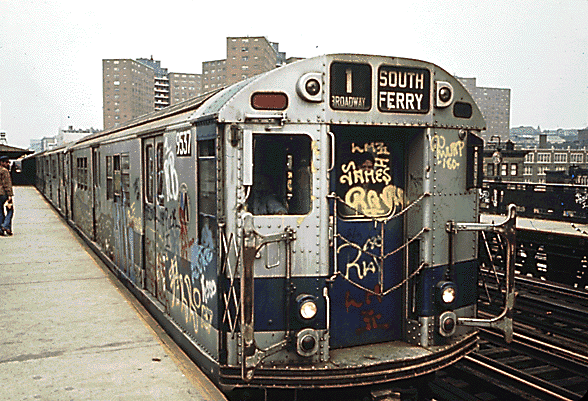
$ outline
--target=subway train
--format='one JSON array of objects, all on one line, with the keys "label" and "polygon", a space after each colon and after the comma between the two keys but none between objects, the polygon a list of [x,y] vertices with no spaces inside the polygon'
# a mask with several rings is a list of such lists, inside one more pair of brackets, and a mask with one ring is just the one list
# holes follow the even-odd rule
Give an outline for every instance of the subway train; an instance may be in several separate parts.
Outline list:
[{"label": "subway train", "polygon": [[478,262],[478,230],[498,231],[514,249],[514,207],[499,224],[479,224],[479,194],[482,183],[483,142],[478,134],[486,127],[481,113],[470,94],[453,76],[434,64],[417,60],[383,56],[336,54],[302,60],[155,112],[25,160],[23,168],[34,173],[37,188],[100,255],[192,359],[221,389],[320,389],[394,383],[426,376],[459,360],[477,347],[477,327],[495,327],[511,338],[514,262],[508,262],[506,297],[502,314],[491,319],[477,318]]}]

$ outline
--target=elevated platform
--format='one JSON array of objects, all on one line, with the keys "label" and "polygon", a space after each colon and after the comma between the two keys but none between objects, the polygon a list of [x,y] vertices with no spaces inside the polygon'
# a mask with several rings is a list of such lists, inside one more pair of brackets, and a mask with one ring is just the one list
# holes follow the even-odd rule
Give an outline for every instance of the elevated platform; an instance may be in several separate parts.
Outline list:
[{"label": "elevated platform", "polygon": [[1,400],[160,400],[225,400],[224,396],[172,341],[143,308],[112,275],[33,187],[15,187],[13,237],[0,237],[0,359]]},{"label": "elevated platform", "polygon": [[[537,219],[522,217],[517,216],[517,230],[534,231],[544,233],[556,233],[560,235],[580,237],[588,238],[588,224],[574,223],[564,221],[560,221]],[[480,214],[480,223],[497,223],[505,220],[505,216],[493,214]]]}]

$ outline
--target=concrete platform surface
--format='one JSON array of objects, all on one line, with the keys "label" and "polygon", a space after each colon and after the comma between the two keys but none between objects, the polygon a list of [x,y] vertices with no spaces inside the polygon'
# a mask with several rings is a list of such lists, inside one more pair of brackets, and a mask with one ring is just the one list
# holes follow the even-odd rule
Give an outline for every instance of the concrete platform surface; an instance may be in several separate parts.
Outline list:
[{"label": "concrete platform surface", "polygon": [[0,237],[0,400],[224,400],[225,398],[166,335],[141,306],[90,251],[33,187],[15,187],[15,213],[12,237]]}]

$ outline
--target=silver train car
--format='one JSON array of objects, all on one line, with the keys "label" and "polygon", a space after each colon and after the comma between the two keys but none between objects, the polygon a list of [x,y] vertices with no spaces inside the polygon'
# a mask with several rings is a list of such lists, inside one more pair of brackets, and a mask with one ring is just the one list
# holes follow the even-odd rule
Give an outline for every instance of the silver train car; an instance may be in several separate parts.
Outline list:
[{"label": "silver train car", "polygon": [[448,366],[477,347],[477,326],[497,327],[512,336],[510,310],[514,296],[511,282],[503,314],[491,320],[477,319],[478,230],[491,229],[509,234],[514,213],[500,226],[479,225],[479,190],[481,186],[483,143],[478,135],[486,123],[471,96],[454,77],[436,65],[417,60],[378,56],[339,54],[302,60],[87,137],[65,147],[34,155],[37,187],[105,259],[108,264],[209,377],[225,390],[244,387],[269,388],[336,388],[393,382],[422,376]]}]

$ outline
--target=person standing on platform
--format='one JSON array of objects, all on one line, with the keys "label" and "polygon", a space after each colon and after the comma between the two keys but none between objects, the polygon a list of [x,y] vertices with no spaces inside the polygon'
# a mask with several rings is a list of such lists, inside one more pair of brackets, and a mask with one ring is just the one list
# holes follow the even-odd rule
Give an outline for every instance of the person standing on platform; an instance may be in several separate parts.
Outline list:
[{"label": "person standing on platform", "polygon": [[[8,157],[2,156],[0,159],[0,236],[12,235],[12,222],[13,210],[14,210],[12,201],[13,195],[12,182],[9,167],[10,163]],[[5,204],[8,213],[5,214]]]}]

